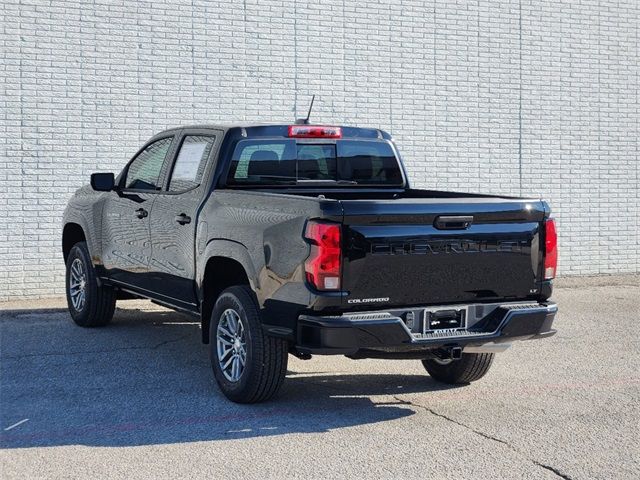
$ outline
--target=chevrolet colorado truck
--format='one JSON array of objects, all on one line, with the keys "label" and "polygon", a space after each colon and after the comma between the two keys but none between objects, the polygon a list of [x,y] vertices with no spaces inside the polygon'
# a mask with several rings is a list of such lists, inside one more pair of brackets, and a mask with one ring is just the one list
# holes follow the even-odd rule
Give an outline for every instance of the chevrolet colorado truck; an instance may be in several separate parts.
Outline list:
[{"label": "chevrolet colorado truck", "polygon": [[495,355],[515,341],[550,337],[557,307],[550,299],[557,260],[556,228],[547,203],[538,199],[412,189],[391,135],[376,128],[299,124],[187,126],[165,131],[148,140],[118,175],[97,172],[71,199],[64,214],[62,247],[66,268],[66,289],[70,315],[82,327],[105,326],[113,317],[116,300],[141,297],[200,318],[203,342],[208,344],[213,373],[221,390],[231,401],[249,403],[270,399],[283,384],[289,353],[306,360],[313,355],[344,355],[350,358],[417,359],[435,380],[450,383],[469,383],[486,375]]}]

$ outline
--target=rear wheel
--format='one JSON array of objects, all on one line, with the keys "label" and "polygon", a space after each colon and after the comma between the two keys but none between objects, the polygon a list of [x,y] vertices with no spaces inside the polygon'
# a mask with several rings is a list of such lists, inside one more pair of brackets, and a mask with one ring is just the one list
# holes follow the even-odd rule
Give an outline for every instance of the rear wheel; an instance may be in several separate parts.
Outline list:
[{"label": "rear wheel", "polygon": [[286,341],[266,335],[263,331],[260,318],[260,313],[253,293],[248,286],[234,286],[223,291],[216,302],[212,314],[209,335],[210,358],[215,378],[224,395],[231,400],[238,403],[255,403],[267,400],[274,396],[282,385],[286,372],[288,357],[288,345]]},{"label": "rear wheel", "polygon": [[480,379],[487,373],[492,364],[494,357],[494,353],[463,353],[461,359],[457,360],[451,360],[429,359],[422,360],[423,365],[431,377],[440,382],[451,384],[466,384]]},{"label": "rear wheel", "polygon": [[66,270],[66,293],[69,312],[74,322],[78,325],[84,327],[94,327],[103,326],[110,322],[114,313],[116,301],[116,294],[114,288],[99,284],[90,257],[87,247],[86,242],[79,242],[73,246],[67,259]]}]

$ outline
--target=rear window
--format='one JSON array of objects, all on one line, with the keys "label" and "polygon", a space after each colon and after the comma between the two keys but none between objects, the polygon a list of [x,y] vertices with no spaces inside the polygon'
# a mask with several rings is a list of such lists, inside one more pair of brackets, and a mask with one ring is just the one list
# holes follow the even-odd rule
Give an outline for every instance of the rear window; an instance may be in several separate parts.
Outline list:
[{"label": "rear window", "polygon": [[248,139],[239,141],[233,153],[227,184],[236,185],[276,185],[321,183],[326,184],[351,184],[381,186],[401,186],[403,181],[398,162],[389,143],[382,141],[358,140],[340,140],[329,143],[296,141],[292,139]]}]

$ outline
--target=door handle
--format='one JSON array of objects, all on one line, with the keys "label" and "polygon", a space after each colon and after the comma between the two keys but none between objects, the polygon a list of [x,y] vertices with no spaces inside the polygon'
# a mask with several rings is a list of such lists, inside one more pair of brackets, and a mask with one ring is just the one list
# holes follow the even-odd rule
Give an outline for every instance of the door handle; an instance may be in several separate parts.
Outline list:
[{"label": "door handle", "polygon": [[135,211],[136,216],[140,219],[145,218],[148,216],[148,212],[143,208],[140,208]]},{"label": "door handle", "polygon": [[191,221],[191,217],[187,216],[187,215],[183,213],[179,215],[178,214],[175,218],[175,221],[182,225],[189,224]]}]

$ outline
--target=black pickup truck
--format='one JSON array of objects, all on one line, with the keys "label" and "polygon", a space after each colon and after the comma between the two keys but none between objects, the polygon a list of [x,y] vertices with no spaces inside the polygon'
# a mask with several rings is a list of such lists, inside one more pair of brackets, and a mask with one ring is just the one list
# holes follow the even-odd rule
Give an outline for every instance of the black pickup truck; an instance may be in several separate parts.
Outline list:
[{"label": "black pickup truck", "polygon": [[557,260],[556,230],[547,203],[533,199],[412,189],[391,135],[379,129],[300,124],[188,126],[164,131],[147,142],[119,174],[94,173],[90,185],[77,190],[65,211],[62,247],[67,270],[66,287],[70,315],[80,327],[104,326],[111,320],[117,299],[141,297],[201,318],[203,342],[208,343],[213,371],[221,390],[230,400],[249,403],[266,400],[276,394],[285,376],[289,353],[305,360],[315,354],[340,354],[351,358],[420,359],[431,377],[447,383],[468,383],[484,376],[495,355],[516,340],[538,339],[553,335],[552,323],[558,307],[550,299]]}]

